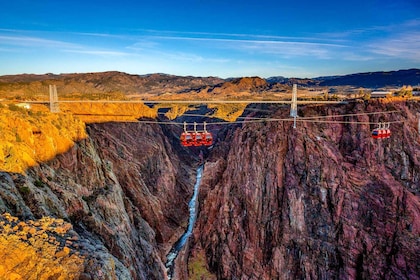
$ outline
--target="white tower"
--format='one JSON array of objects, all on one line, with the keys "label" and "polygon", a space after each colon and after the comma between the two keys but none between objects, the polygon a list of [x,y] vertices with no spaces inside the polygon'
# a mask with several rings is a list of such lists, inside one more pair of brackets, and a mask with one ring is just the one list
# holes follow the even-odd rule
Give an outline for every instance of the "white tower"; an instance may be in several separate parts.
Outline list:
[{"label": "white tower", "polygon": [[59,111],[58,95],[57,92],[56,85],[49,85],[49,89],[50,103],[50,111],[54,113],[60,112]]},{"label": "white tower", "polygon": [[293,128],[296,128],[297,109],[297,84],[293,84],[292,98],[291,105],[290,116],[294,118],[294,124]]}]

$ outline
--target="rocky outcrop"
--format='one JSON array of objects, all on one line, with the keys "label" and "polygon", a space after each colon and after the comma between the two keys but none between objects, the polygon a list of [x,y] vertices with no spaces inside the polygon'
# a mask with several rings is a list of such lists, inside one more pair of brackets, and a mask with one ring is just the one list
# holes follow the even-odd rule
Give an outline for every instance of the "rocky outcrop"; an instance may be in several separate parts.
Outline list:
[{"label": "rocky outcrop", "polygon": [[0,274],[2,279],[78,279],[82,276],[81,267],[86,257],[79,255],[75,248],[78,237],[71,231],[72,225],[58,219],[53,219],[46,217],[37,221],[20,221],[6,212],[0,218],[0,256],[2,261],[0,265]]},{"label": "rocky outcrop", "polygon": [[234,93],[238,94],[242,92],[249,92],[253,93],[257,92],[261,92],[269,89],[269,85],[266,80],[258,77],[245,77],[241,78],[236,78],[215,86],[207,91],[213,94],[230,94]]},{"label": "rocky outcrop", "polygon": [[[358,114],[351,116],[326,118],[336,123],[300,122],[295,130],[289,122],[272,122],[245,125],[241,128],[227,129],[225,141],[212,151],[212,155],[205,165],[201,188],[199,216],[194,234],[190,263],[197,262],[196,256],[205,255],[207,271],[219,279],[420,279],[420,238],[420,136],[416,130],[417,122],[416,112],[420,112],[420,104],[415,102],[403,103],[382,103],[378,101],[370,101],[332,107],[310,106],[299,109],[299,116]],[[371,127],[363,122],[402,121],[391,125],[393,136],[389,139],[375,140],[370,137]],[[287,117],[288,111],[279,111],[275,117]],[[397,111],[391,114],[369,114],[370,112]],[[190,276],[194,276],[194,271],[190,270]]]},{"label": "rocky outcrop", "polygon": [[[195,170],[188,165],[187,155],[179,155],[173,147],[181,149],[179,144],[170,142],[173,136],[170,130],[163,131],[160,126],[135,123],[107,123],[87,126],[88,138],[78,143],[67,152],[58,156],[53,160],[28,170],[25,175],[5,173],[0,174],[0,211],[9,213],[21,222],[49,217],[58,218],[71,223],[72,233],[76,245],[71,250],[81,256],[81,265],[73,273],[85,279],[165,279],[166,272],[164,267],[165,257],[172,244],[183,231],[188,219],[188,202],[193,190]],[[11,234],[21,241],[19,227]],[[18,275],[24,275],[17,265],[12,272]]]}]

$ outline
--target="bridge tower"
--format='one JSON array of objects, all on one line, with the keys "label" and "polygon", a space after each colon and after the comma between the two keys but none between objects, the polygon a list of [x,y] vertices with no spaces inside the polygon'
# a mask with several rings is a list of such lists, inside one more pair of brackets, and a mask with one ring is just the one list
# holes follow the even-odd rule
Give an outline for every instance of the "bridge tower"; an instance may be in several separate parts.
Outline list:
[{"label": "bridge tower", "polygon": [[294,118],[294,123],[293,128],[296,128],[297,109],[297,84],[293,84],[292,98],[291,105],[290,116]]},{"label": "bridge tower", "polygon": [[56,85],[49,85],[49,89],[50,107],[50,111],[53,113],[57,113],[60,111],[59,108],[58,97]]}]

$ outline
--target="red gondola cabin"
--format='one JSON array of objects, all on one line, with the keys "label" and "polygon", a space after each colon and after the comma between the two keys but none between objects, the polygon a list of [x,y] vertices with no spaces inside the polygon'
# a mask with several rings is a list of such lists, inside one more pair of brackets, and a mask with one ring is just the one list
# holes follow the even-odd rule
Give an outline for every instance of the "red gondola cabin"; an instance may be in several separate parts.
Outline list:
[{"label": "red gondola cabin", "polygon": [[194,123],[194,131],[187,131],[186,127],[187,125],[184,121],[184,132],[181,134],[180,139],[182,145],[187,147],[194,146],[209,146],[213,144],[213,138],[211,133],[206,130],[206,124],[204,121],[204,130],[202,131],[197,131],[196,127],[197,123]]},{"label": "red gondola cabin", "polygon": [[375,139],[381,139],[390,138],[391,134],[391,130],[389,128],[389,123],[379,123],[379,124],[378,128],[373,129],[372,132],[372,138]]},{"label": "red gondola cabin", "polygon": [[194,142],[195,143],[193,134],[189,132],[183,132],[180,137],[180,140],[182,145],[187,147],[192,146],[194,146]]}]

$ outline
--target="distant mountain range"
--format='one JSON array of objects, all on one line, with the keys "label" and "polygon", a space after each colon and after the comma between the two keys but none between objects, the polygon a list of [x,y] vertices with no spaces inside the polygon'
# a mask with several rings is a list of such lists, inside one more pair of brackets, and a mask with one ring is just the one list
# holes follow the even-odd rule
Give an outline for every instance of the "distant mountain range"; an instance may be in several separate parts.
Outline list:
[{"label": "distant mountain range", "polygon": [[399,87],[406,85],[416,86],[420,84],[420,69],[408,69],[408,70],[369,72],[352,74],[340,76],[327,76],[310,79],[287,78],[280,76],[267,78],[268,83],[274,83],[291,84],[295,83],[309,86],[313,85],[320,86],[351,86],[369,88],[380,88],[390,86],[395,86]]},{"label": "distant mountain range", "polygon": [[156,95],[163,94],[169,91],[177,93],[198,89],[203,87],[212,86],[223,83],[225,80],[215,77],[204,77],[180,76],[157,73],[144,75],[136,75],[115,71],[107,72],[84,73],[52,74],[50,73],[41,75],[29,74],[0,76],[0,93],[20,93],[24,94],[46,92],[49,85],[54,84],[58,87],[61,94],[80,93],[114,93],[119,92],[125,94],[144,94],[144,93]]},{"label": "distant mountain range", "polygon": [[213,77],[178,76],[159,73],[143,75],[134,75],[116,71],[89,73],[55,74],[50,73],[41,75],[29,74],[0,76],[0,96],[28,94],[35,94],[48,92],[48,85],[55,84],[59,89],[60,94],[71,94],[75,93],[82,94],[88,93],[95,94],[113,93],[126,94],[143,94],[160,95],[168,93],[181,94],[179,93],[233,94],[241,92],[270,92],[286,91],[293,83],[301,86],[314,87],[350,86],[368,88],[400,87],[404,85],[410,85],[414,87],[420,85],[420,68],[386,72],[373,72],[361,73],[339,76],[328,76],[309,79],[289,78],[279,76],[266,79],[255,77],[248,77],[224,79]]}]

